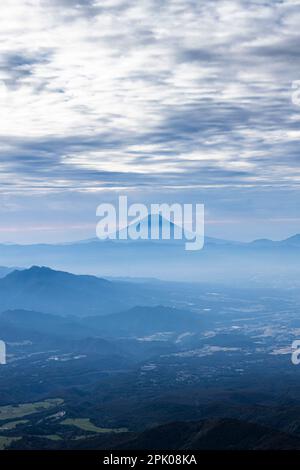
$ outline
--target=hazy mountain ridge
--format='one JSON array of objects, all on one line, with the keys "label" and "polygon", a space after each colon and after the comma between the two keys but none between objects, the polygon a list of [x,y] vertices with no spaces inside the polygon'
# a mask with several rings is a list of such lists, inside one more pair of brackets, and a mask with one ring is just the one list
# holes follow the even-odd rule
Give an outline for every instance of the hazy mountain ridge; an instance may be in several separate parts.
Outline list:
[{"label": "hazy mountain ridge", "polygon": [[10,273],[17,269],[20,269],[15,267],[10,267],[0,266],[0,278],[2,278],[6,276]]},{"label": "hazy mountain ridge", "polygon": [[5,328],[9,327],[11,329],[16,328],[23,332],[24,339],[30,339],[30,335],[42,334],[68,338],[83,338],[97,336],[124,337],[128,338],[141,336],[152,335],[156,333],[171,333],[178,334],[190,331],[200,331],[203,321],[198,315],[188,311],[163,306],[149,307],[138,306],[128,310],[101,316],[81,317],[61,316],[34,311],[22,310],[10,310],[0,313],[0,327],[2,331],[2,338],[5,339]]},{"label": "hazy mountain ridge", "polygon": [[191,312],[163,306],[148,307],[136,306],[129,310],[100,317],[92,317],[86,318],[86,322],[89,326],[93,326],[103,333],[115,336],[127,336],[151,335],[160,332],[173,332],[182,333],[182,332],[199,330],[201,326],[201,321],[198,315]]},{"label": "hazy mountain ridge", "polygon": [[[67,242],[22,244],[18,243],[0,243],[0,246],[8,249],[11,247],[17,247],[24,248],[28,247],[67,246],[72,246],[97,243],[100,244],[111,242],[116,243],[126,241],[130,243],[140,242],[144,243],[155,242],[159,242],[163,243],[175,241],[183,241],[185,240],[174,240],[174,230],[180,226],[160,216],[158,222],[155,218],[153,223],[149,215],[146,221],[150,235],[152,225],[159,227],[160,234],[163,227],[170,225],[170,240],[157,240],[145,239],[131,240],[128,236],[128,240],[123,240],[122,237],[126,235],[128,228],[133,227],[138,228],[144,221],[144,220],[130,224],[126,227],[119,230],[115,233],[115,239],[111,238],[106,240],[102,240],[97,237]],[[209,236],[204,236],[205,245],[228,246],[232,246],[251,247],[258,244],[267,244],[275,246],[288,246],[300,247],[300,234],[297,233],[286,238],[279,240],[274,240],[266,238],[256,239],[249,241],[242,241],[218,238]],[[192,232],[187,231],[190,237]]]},{"label": "hazy mountain ridge", "polygon": [[144,297],[142,289],[138,289],[127,282],[111,282],[94,276],[76,275],[65,272],[56,271],[46,267],[33,266],[31,268],[12,272],[0,280],[1,311],[21,309],[36,311],[50,314],[82,316],[106,314],[122,310],[134,305]]},{"label": "hazy mountain ridge", "polygon": [[[223,240],[206,237],[203,250],[189,252],[185,250],[185,240],[104,240],[94,239],[64,244],[8,245],[0,245],[0,257],[2,265],[12,266],[17,265],[27,267],[34,265],[47,266],[57,270],[73,272],[78,274],[89,273],[102,277],[150,277],[168,280],[210,282],[256,284],[260,282],[274,286],[280,283],[286,285],[295,284],[300,276],[300,236],[296,235],[281,241],[259,240],[248,243]],[[230,269],[233,264],[235,269]]]}]

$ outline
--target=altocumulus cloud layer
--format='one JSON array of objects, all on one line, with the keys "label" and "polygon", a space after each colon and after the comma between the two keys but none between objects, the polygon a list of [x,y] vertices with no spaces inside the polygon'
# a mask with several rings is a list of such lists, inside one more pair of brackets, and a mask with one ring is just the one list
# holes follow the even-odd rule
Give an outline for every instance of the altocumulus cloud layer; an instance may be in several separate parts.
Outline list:
[{"label": "altocumulus cloud layer", "polygon": [[98,189],[156,187],[186,188],[275,186],[294,187],[299,181],[300,108],[291,102],[291,82],[300,78],[300,0],[254,0],[141,0],[137,2],[118,0],[2,0],[0,8],[0,75],[1,191],[7,192],[79,190],[93,191]]}]

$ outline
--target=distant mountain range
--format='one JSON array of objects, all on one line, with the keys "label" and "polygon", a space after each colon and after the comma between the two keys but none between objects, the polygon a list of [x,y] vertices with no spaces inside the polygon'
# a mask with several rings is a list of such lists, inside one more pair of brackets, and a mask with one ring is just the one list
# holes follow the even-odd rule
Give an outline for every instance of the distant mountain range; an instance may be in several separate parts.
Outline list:
[{"label": "distant mountain range", "polygon": [[46,267],[33,266],[29,269],[13,271],[0,280],[1,311],[19,309],[36,311],[49,314],[78,316],[101,315],[117,312],[141,303],[151,304],[149,299],[150,295],[133,284],[122,282],[112,282],[92,276],[78,276],[65,272],[55,271]]},{"label": "distant mountain range", "polygon": [[[256,246],[283,247],[289,247],[300,248],[300,234],[296,234],[283,240],[276,241],[269,239],[257,239],[249,242],[237,241],[223,239],[205,236],[205,240],[204,247],[211,246],[243,247],[244,248]],[[125,240],[129,243],[145,243],[158,242],[162,243],[179,242],[183,243],[185,240],[174,240],[175,223],[170,222],[170,229],[171,236],[170,240],[142,240],[142,239],[133,241],[129,239]],[[108,240],[101,240],[96,237],[94,238],[67,243],[70,245],[85,244],[94,243],[104,243]],[[110,240],[116,243],[126,241],[119,238],[119,234],[125,233],[127,229],[123,229],[117,233],[117,238],[114,240]],[[160,231],[162,230],[162,226],[167,226],[169,222],[164,220],[159,223]],[[151,222],[148,223],[150,234],[151,226]],[[192,236],[190,232],[188,236]]]},{"label": "distant mountain range", "polygon": [[99,347],[100,337],[112,340],[121,339],[135,339],[155,335],[171,334],[174,340],[183,333],[200,332],[203,327],[203,321],[198,314],[186,310],[157,305],[162,291],[155,292],[155,287],[148,290],[142,283],[114,282],[90,276],[79,276],[65,272],[55,271],[45,267],[34,266],[26,270],[15,270],[0,281],[0,325],[1,339],[8,341],[30,341],[37,345],[41,343],[63,346],[73,340],[89,340],[85,345],[76,343],[74,347],[82,351],[82,347],[98,351],[103,349],[102,342]]},{"label": "distant mountain range", "polygon": [[197,314],[184,310],[160,306],[152,307],[146,307],[138,306],[131,309],[114,314],[102,316],[82,317],[63,317],[56,315],[28,310],[10,310],[0,313],[0,321],[1,339],[8,341],[13,339],[24,340],[36,340],[40,334],[45,338],[54,336],[58,338],[76,339],[92,337],[93,336],[115,338],[132,338],[143,337],[157,334],[170,333],[177,335],[188,332],[201,332],[202,322]]},{"label": "distant mountain range", "polygon": [[286,239],[279,241],[274,241],[267,239],[258,239],[248,244],[251,246],[259,246],[264,248],[266,247],[281,248],[279,247],[287,248],[285,247],[294,248],[300,248],[300,234],[296,234],[296,235],[290,237]]},{"label": "distant mountain range", "polygon": [[61,317],[61,316],[25,310],[9,310],[4,312],[0,313],[0,324],[1,338],[6,341],[24,341],[28,340],[37,342],[44,341],[53,337],[68,339],[77,339],[92,336],[96,331],[77,321],[72,317]]},{"label": "distant mountain range", "polygon": [[[257,240],[248,243],[224,240],[206,237],[203,250],[190,252],[185,250],[185,240],[176,240],[172,238],[168,240],[100,240],[96,238],[69,243],[58,244],[10,245],[0,244],[0,263],[4,266],[22,266],[27,268],[33,265],[48,266],[54,269],[82,274],[88,273],[103,277],[116,277],[155,278],[168,280],[231,283],[266,283],[273,286],[282,285],[294,285],[300,277],[300,235],[298,234],[281,241],[274,241],[265,239]],[[10,268],[0,268],[0,277],[6,274]],[[171,233],[175,228],[171,226]]]},{"label": "distant mountain range", "polygon": [[85,323],[105,335],[121,337],[134,337],[152,335],[159,332],[181,333],[191,331],[199,331],[201,327],[201,321],[197,315],[191,312],[168,307],[161,306],[149,307],[137,306],[129,310],[105,316],[97,317],[93,317],[85,319]]}]

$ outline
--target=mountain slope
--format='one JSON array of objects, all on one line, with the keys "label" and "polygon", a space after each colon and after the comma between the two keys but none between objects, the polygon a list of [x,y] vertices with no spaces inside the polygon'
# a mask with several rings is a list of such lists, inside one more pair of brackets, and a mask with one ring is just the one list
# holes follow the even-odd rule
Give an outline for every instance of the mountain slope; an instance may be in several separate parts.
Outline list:
[{"label": "mountain slope", "polygon": [[[219,450],[300,450],[300,441],[299,437],[285,433],[263,426],[238,420],[228,419],[220,419],[218,420],[205,420],[198,422],[178,422],[157,426],[140,433],[127,432],[121,433],[103,433],[96,436],[78,440],[65,440],[51,444],[52,449],[78,449],[132,450],[174,451]],[[49,444],[45,440],[24,437],[22,441],[14,443],[11,448],[25,448],[29,449],[36,448],[40,449],[49,448]]]},{"label": "mountain slope", "polygon": [[9,310],[0,314],[0,324],[1,338],[7,341],[18,338],[19,339],[36,340],[44,336],[54,336],[66,339],[75,338],[82,338],[90,336],[93,336],[94,331],[80,322],[74,317],[63,317],[55,315],[38,312],[23,310]]},{"label": "mountain slope", "polygon": [[6,276],[10,273],[17,269],[20,269],[16,267],[12,267],[0,266],[0,278],[4,278]]},{"label": "mountain slope", "polygon": [[181,333],[191,331],[199,331],[201,325],[201,321],[196,314],[186,311],[162,306],[148,307],[137,306],[127,311],[100,317],[92,317],[86,319],[86,324],[97,329],[103,333],[114,336],[123,336],[128,337],[152,335],[161,332],[170,332]]},{"label": "mountain slope", "polygon": [[275,449],[300,449],[300,439],[285,433],[279,432],[263,426],[251,423],[228,419],[222,419],[220,420],[210,420],[198,422],[191,422],[173,423],[156,427],[142,433],[135,438],[120,446],[120,449],[150,449],[161,450],[165,449],[174,450],[207,450],[236,449],[250,450],[254,449],[258,450]]},{"label": "mountain slope", "polygon": [[22,309],[61,315],[72,315],[81,316],[105,314],[122,310],[136,304],[135,298],[143,298],[140,288],[138,294],[135,286],[128,283],[112,282],[92,276],[79,276],[65,272],[55,271],[45,267],[34,267],[21,271],[15,271],[0,280],[1,311]]}]

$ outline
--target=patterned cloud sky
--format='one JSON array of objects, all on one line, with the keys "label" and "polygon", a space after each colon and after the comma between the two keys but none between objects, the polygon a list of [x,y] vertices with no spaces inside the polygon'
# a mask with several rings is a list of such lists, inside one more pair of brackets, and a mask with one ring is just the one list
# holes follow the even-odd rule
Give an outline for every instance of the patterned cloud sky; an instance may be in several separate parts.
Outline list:
[{"label": "patterned cloud sky", "polygon": [[296,0],[210,0],[50,0],[1,0],[0,21],[0,192],[8,208],[14,207],[10,197],[38,194],[94,193],[115,190],[197,191],[247,188],[293,191],[297,189],[300,177],[299,154],[300,122],[300,106],[292,100],[294,82],[300,79],[300,1]]},{"label": "patterned cloud sky", "polygon": [[117,0],[2,0],[1,5],[0,27],[1,131],[1,190],[81,189],[92,190],[107,187],[128,187],[164,185],[174,187],[198,187],[232,185],[296,185],[299,181],[300,108],[292,103],[292,82],[300,78],[300,1],[243,1],[141,0],[137,2]]}]

